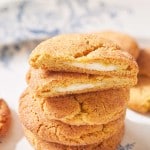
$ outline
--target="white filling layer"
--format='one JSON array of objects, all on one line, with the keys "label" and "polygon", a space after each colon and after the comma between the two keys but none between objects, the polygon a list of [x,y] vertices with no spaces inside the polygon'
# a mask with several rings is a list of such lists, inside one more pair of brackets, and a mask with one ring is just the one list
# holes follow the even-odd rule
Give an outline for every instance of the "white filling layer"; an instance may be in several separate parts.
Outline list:
[{"label": "white filling layer", "polygon": [[64,92],[77,91],[87,89],[93,88],[93,87],[102,85],[103,83],[89,84],[83,84],[77,83],[79,84],[73,84],[66,87],[59,87],[55,89],[57,92]]},{"label": "white filling layer", "polygon": [[92,70],[103,71],[112,71],[117,70],[117,66],[113,65],[106,65],[98,63],[91,63],[89,64],[83,63],[73,62],[75,63],[71,63],[71,65],[76,67],[88,69]]}]

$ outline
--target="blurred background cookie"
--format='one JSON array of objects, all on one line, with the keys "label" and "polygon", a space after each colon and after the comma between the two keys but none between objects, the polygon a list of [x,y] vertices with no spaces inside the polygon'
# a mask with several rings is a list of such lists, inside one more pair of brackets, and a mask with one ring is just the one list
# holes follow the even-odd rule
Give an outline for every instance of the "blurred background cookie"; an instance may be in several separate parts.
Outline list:
[{"label": "blurred background cookie", "polygon": [[129,53],[136,59],[138,58],[139,52],[140,51],[139,48],[138,44],[135,39],[131,36],[127,34],[119,32],[111,31],[104,31],[99,33],[97,34],[99,34],[104,38],[105,38],[114,42],[119,45],[121,49],[128,52]]},{"label": "blurred background cookie", "polygon": [[130,100],[128,104],[128,107],[136,111],[141,113],[145,113],[150,111],[150,78],[145,76],[138,76],[138,82],[136,86],[131,88],[130,93]]},{"label": "blurred background cookie", "polygon": [[143,49],[140,51],[140,54],[137,60],[137,61],[139,68],[139,74],[142,75],[148,76],[150,79],[150,48],[145,49],[147,48]]},{"label": "blurred background cookie", "polygon": [[4,137],[7,133],[9,129],[11,120],[10,111],[6,103],[3,99],[0,99],[0,138]]}]

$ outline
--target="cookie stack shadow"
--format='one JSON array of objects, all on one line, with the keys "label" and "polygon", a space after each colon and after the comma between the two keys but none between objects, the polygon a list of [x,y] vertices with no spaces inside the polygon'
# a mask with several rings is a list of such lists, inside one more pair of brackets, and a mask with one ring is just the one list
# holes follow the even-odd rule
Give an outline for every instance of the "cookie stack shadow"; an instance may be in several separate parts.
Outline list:
[{"label": "cookie stack shadow", "polygon": [[126,109],[129,98],[129,88],[135,85],[137,81],[137,75],[138,69],[135,60],[127,53],[123,51],[116,45],[108,40],[102,39],[96,34],[72,34],[70,35],[62,35],[55,37],[43,42],[35,48],[31,54],[29,60],[31,67],[27,74],[27,80],[28,86],[20,97],[19,110],[20,119],[23,125],[25,135],[29,141],[35,148],[37,150],[115,150],[121,141],[124,133],[124,122]]}]

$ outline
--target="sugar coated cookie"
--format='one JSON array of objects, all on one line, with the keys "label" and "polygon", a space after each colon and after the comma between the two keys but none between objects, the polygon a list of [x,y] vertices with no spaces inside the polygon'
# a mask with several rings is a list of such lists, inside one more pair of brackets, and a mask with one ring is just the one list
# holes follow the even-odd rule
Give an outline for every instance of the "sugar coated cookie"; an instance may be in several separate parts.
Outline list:
[{"label": "sugar coated cookie", "polygon": [[52,72],[44,70],[38,69],[33,69],[32,67],[28,73],[27,78],[27,82],[29,85],[30,91],[37,97],[52,97],[70,94],[74,94],[85,93],[95,91],[101,91],[110,89],[127,88],[134,86],[137,82],[137,76],[131,76],[133,77],[125,76],[101,76],[97,75],[81,74],[77,73],[57,72]]},{"label": "sugar coated cookie", "polygon": [[144,49],[140,51],[140,54],[137,60],[137,61],[139,68],[139,73],[140,75],[144,75],[150,77],[150,48],[148,49]]},{"label": "sugar coated cookie", "polygon": [[31,132],[25,128],[24,127],[24,132],[27,139],[33,146],[36,150],[116,150],[123,137],[124,133],[124,128],[123,128],[117,132],[117,133],[105,140],[99,143],[91,145],[77,146],[71,146],[63,145],[55,143],[43,141],[43,140],[36,136]]},{"label": "sugar coated cookie", "polygon": [[126,109],[128,100],[129,100],[129,89],[121,89],[111,90],[113,89],[102,91],[92,92],[83,94],[69,95],[59,97],[45,98],[34,98],[30,92],[28,88],[22,96],[22,99],[29,102],[33,102],[35,107],[39,109],[41,108],[42,113],[49,119],[53,119],[58,120],[71,125],[94,125],[105,124],[119,118],[123,115]]},{"label": "sugar coated cookie", "polygon": [[123,127],[124,123],[124,115],[122,116],[118,119],[109,123],[100,125],[80,125],[82,126],[69,125],[62,122],[61,121],[51,120],[46,117],[40,107],[36,107],[35,103],[32,101],[24,99],[25,94],[20,100],[19,111],[20,119],[23,125],[37,136],[38,136],[44,140],[49,142],[53,142],[68,145],[72,145],[76,146],[81,145],[92,144],[99,143],[103,141],[113,135],[117,133]]},{"label": "sugar coated cookie", "polygon": [[138,79],[138,83],[135,87],[131,88],[130,95],[130,100],[128,105],[129,107],[130,108],[138,112],[144,113],[149,112],[150,112],[150,78],[145,76],[139,76]]},{"label": "sugar coated cookie", "polygon": [[121,75],[128,76],[128,75],[132,76],[136,75],[138,70],[137,65],[134,59],[126,52],[121,50],[117,45],[110,41],[106,39],[102,39],[101,36],[94,34],[69,34],[67,35],[60,35],[52,38],[43,42],[36,47],[32,52],[30,56],[29,61],[30,65],[35,68],[40,68],[52,71],[73,72],[93,74],[104,75],[114,75],[123,76]]},{"label": "sugar coated cookie", "polygon": [[10,119],[11,121],[10,116],[10,111],[6,103],[3,99],[0,99],[0,138],[5,136],[7,134],[10,124]]}]

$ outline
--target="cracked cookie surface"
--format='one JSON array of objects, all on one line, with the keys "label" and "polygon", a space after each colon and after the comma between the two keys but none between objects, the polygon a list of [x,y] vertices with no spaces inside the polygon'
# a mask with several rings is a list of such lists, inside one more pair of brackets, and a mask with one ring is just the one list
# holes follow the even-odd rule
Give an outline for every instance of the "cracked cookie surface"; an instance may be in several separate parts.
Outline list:
[{"label": "cracked cookie surface", "polygon": [[138,83],[135,87],[131,88],[130,93],[130,98],[129,102],[128,107],[138,112],[143,113],[150,112],[150,77],[144,76],[138,76]]},{"label": "cracked cookie surface", "polygon": [[117,147],[121,141],[124,134],[124,127],[115,134],[106,140],[103,141],[103,142],[96,144],[91,145],[77,146],[68,146],[55,143],[48,142],[44,141],[25,128],[24,127],[24,132],[27,139],[33,146],[36,150],[116,150],[117,148]]},{"label": "cracked cookie surface", "polygon": [[98,34],[69,34],[65,35],[60,35],[52,38],[43,42],[36,47],[32,52],[29,58],[29,62],[32,67],[36,68],[40,68],[52,71],[73,72],[93,74],[104,75],[116,75],[120,76],[124,75],[124,76],[128,75],[133,76],[138,73],[137,72],[137,65],[133,58],[126,52],[121,50],[120,49],[117,45],[110,41],[105,39],[102,39],[100,35]]},{"label": "cracked cookie surface", "polygon": [[124,121],[124,115],[122,116],[118,119],[107,124],[99,125],[84,125],[80,126],[70,125],[64,123],[60,121],[52,120],[47,119],[43,113],[40,107],[29,99],[25,99],[26,95],[26,93],[24,93],[21,98],[20,100],[19,109],[19,113],[22,124],[29,130],[44,140],[51,142],[54,142],[67,145],[82,145],[99,143],[113,135],[123,127]]},{"label": "cracked cookie surface", "polygon": [[10,118],[10,111],[6,103],[3,99],[0,99],[0,138],[4,137],[7,133],[9,129],[11,119]]},{"label": "cracked cookie surface", "polygon": [[123,115],[126,109],[128,100],[129,100],[129,89],[121,89],[111,90],[113,89],[102,91],[92,92],[83,94],[69,95],[64,96],[60,97],[44,98],[35,98],[27,88],[26,92],[26,96],[23,98],[26,100],[35,103],[35,107],[40,107],[42,112],[45,116],[46,117],[51,120],[52,119],[59,120],[65,123],[72,125],[92,125],[105,124],[111,121],[115,120],[119,118]]},{"label": "cracked cookie surface", "polygon": [[51,72],[46,70],[36,69],[31,68],[28,73],[27,78],[27,82],[29,86],[32,93],[37,97],[53,97],[62,95],[73,94],[85,93],[95,91],[101,91],[109,89],[113,89],[124,88],[124,87],[128,88],[134,86],[137,82],[137,76],[130,77],[126,76],[119,76],[121,77],[115,76],[103,76],[84,74],[75,73],[59,72]]},{"label": "cracked cookie surface", "polygon": [[102,31],[104,32],[96,33],[102,36],[102,38],[105,38],[114,42],[118,45],[119,45],[121,49],[128,52],[129,53],[136,59],[138,58],[140,50],[138,45],[134,38],[129,35],[128,35],[124,33],[112,31]]}]

